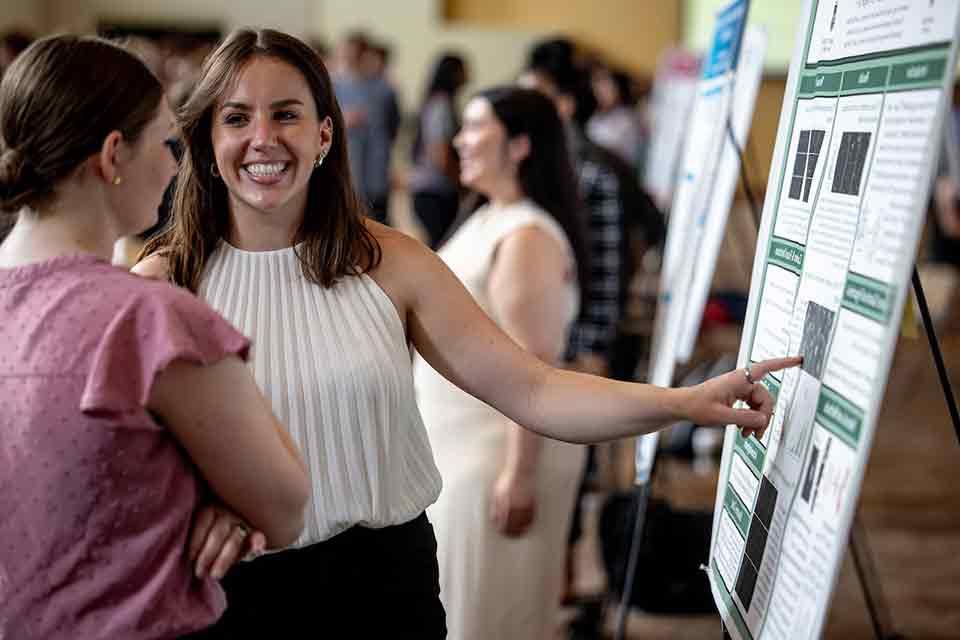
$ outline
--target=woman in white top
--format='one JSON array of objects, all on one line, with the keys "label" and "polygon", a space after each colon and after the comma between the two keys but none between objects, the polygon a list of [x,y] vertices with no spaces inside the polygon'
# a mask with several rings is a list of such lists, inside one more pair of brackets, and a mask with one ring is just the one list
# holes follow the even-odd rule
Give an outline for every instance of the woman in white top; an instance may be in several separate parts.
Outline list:
[{"label": "woman in white top", "polygon": [[[428,512],[437,534],[441,592],[451,639],[547,639],[559,604],[566,538],[585,451],[581,446],[543,438],[515,424],[494,409],[457,388],[418,357],[414,366],[418,402],[444,483],[442,494]],[[574,175],[566,148],[564,128],[551,102],[537,91],[499,87],[482,93],[466,104],[463,127],[454,142],[462,156],[462,181],[480,195],[468,209],[475,209],[454,232],[438,253],[484,311],[517,343],[544,362],[558,365],[579,307],[578,274],[587,269]]]},{"label": "woman in white top", "polygon": [[[520,348],[493,323],[439,258],[411,237],[364,218],[363,209],[350,184],[343,119],[324,66],[313,50],[293,37],[271,30],[241,30],[230,35],[206,61],[194,93],[178,115],[185,146],[170,229],[144,250],[153,255],[139,266],[140,274],[167,278],[200,294],[254,340],[253,373],[304,454],[313,482],[305,532],[294,548],[238,565],[225,580],[229,608],[220,626],[225,637],[445,637],[445,623],[440,604],[434,535],[423,511],[439,496],[440,480],[414,397],[409,344],[449,381],[542,435],[569,441],[597,441],[648,432],[681,418],[709,424],[734,422],[754,431],[767,427],[772,398],[739,370],[693,388],[669,389],[610,381],[554,369]],[[798,360],[753,364],[754,378]],[[752,409],[731,409],[737,397],[750,401]]]}]

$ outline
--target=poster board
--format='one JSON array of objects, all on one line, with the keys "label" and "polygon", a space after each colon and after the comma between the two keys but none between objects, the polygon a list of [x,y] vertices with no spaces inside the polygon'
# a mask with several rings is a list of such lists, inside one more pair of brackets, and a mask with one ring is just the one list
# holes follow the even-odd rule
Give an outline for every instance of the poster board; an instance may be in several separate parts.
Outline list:
[{"label": "poster board", "polygon": [[[753,100],[749,100],[751,113],[763,64],[753,68],[741,78],[737,73],[749,6],[747,0],[733,0],[718,9],[712,46],[704,63],[688,128],[679,181],[668,221],[668,227],[653,334],[649,382],[662,386],[672,385],[676,359],[676,348],[686,293],[692,274],[690,263],[696,253],[692,248],[701,238],[719,166],[724,165],[726,176],[732,159],[735,172],[739,165],[739,160],[727,137],[726,124],[735,92],[753,93]],[[659,439],[658,434],[649,434],[638,439],[635,458],[636,482],[642,484],[649,480]],[[762,32],[754,31],[745,44],[754,48],[748,57],[752,60],[763,57],[759,49],[765,49],[766,39]],[[729,207],[729,200],[726,209],[714,211],[723,214],[724,221],[719,226],[721,235]]]},{"label": "poster board", "polygon": [[747,18],[748,4],[746,0],[733,0],[718,10],[713,44],[705,62],[688,126],[689,131],[682,160],[680,178],[668,219],[668,224],[654,327],[649,382],[668,387],[672,382],[679,329],[676,319],[685,302],[684,297],[690,274],[686,267],[693,254],[690,249],[698,237],[698,222],[706,212],[727,136],[726,125],[731,106],[737,65]]},{"label": "poster board", "polygon": [[735,148],[728,132],[724,135],[719,160],[704,210],[697,215],[694,222],[694,233],[686,250],[687,255],[675,296],[677,304],[673,305],[668,324],[676,323],[678,333],[675,348],[676,361],[685,363],[690,360],[699,332],[740,175],[741,159],[737,149],[745,150],[763,72],[765,56],[769,39],[765,30],[751,25],[746,31],[737,69],[735,86],[732,93],[729,121],[736,143]]},{"label": "poster board", "polygon": [[695,98],[699,77],[700,61],[696,55],[684,49],[671,49],[661,56],[656,70],[649,109],[650,119],[650,139],[644,160],[643,187],[652,196],[660,210],[667,210],[673,198],[680,159],[686,138],[686,127]]},{"label": "poster board", "polygon": [[788,79],[758,242],[739,365],[794,353],[804,354],[803,366],[768,376],[762,381],[776,398],[775,415],[763,440],[744,438],[732,427],[727,428],[713,528],[708,573],[714,598],[729,633],[735,639],[815,638],[821,636],[845,551],[893,355],[938,152],[955,62],[960,3],[940,0],[806,0]]}]

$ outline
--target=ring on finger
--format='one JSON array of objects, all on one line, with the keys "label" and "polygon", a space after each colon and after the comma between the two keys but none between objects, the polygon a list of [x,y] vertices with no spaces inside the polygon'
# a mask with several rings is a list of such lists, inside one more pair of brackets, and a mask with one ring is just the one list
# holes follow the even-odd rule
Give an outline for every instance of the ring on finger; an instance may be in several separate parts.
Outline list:
[{"label": "ring on finger", "polygon": [[250,532],[249,527],[244,523],[240,521],[235,521],[234,524],[235,529],[239,534],[242,541],[247,538]]},{"label": "ring on finger", "polygon": [[756,381],[751,374],[750,369],[749,367],[745,367],[743,370],[746,380],[749,384],[753,385]]}]

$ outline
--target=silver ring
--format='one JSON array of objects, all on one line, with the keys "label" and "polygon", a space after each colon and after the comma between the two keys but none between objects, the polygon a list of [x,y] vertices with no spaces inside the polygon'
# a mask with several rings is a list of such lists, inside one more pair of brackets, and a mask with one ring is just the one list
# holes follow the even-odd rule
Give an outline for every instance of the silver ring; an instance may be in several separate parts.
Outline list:
[{"label": "silver ring", "polygon": [[249,534],[249,530],[248,526],[244,523],[237,520],[234,524],[235,529],[239,532],[242,540],[245,540]]},{"label": "silver ring", "polygon": [[752,385],[756,382],[752,376],[750,370],[749,366],[743,369],[743,372],[748,383]]}]

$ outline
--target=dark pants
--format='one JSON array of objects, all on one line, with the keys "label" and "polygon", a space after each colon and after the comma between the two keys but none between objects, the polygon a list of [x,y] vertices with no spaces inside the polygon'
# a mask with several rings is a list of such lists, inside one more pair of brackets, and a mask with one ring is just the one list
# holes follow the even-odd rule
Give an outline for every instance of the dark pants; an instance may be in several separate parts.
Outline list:
[{"label": "dark pants", "polygon": [[428,237],[428,245],[433,249],[437,249],[440,241],[445,237],[456,217],[460,200],[456,191],[447,193],[415,192],[413,196],[413,204],[414,212],[427,233]]},{"label": "dark pants", "polygon": [[436,556],[436,539],[426,514],[407,523],[382,529],[354,527],[326,541],[300,549],[293,549],[263,556],[251,562],[238,563],[223,580],[228,602],[227,612],[214,627],[191,637],[197,640],[291,638],[396,638],[426,640],[439,640],[446,637],[445,613],[439,598],[439,574]]}]

